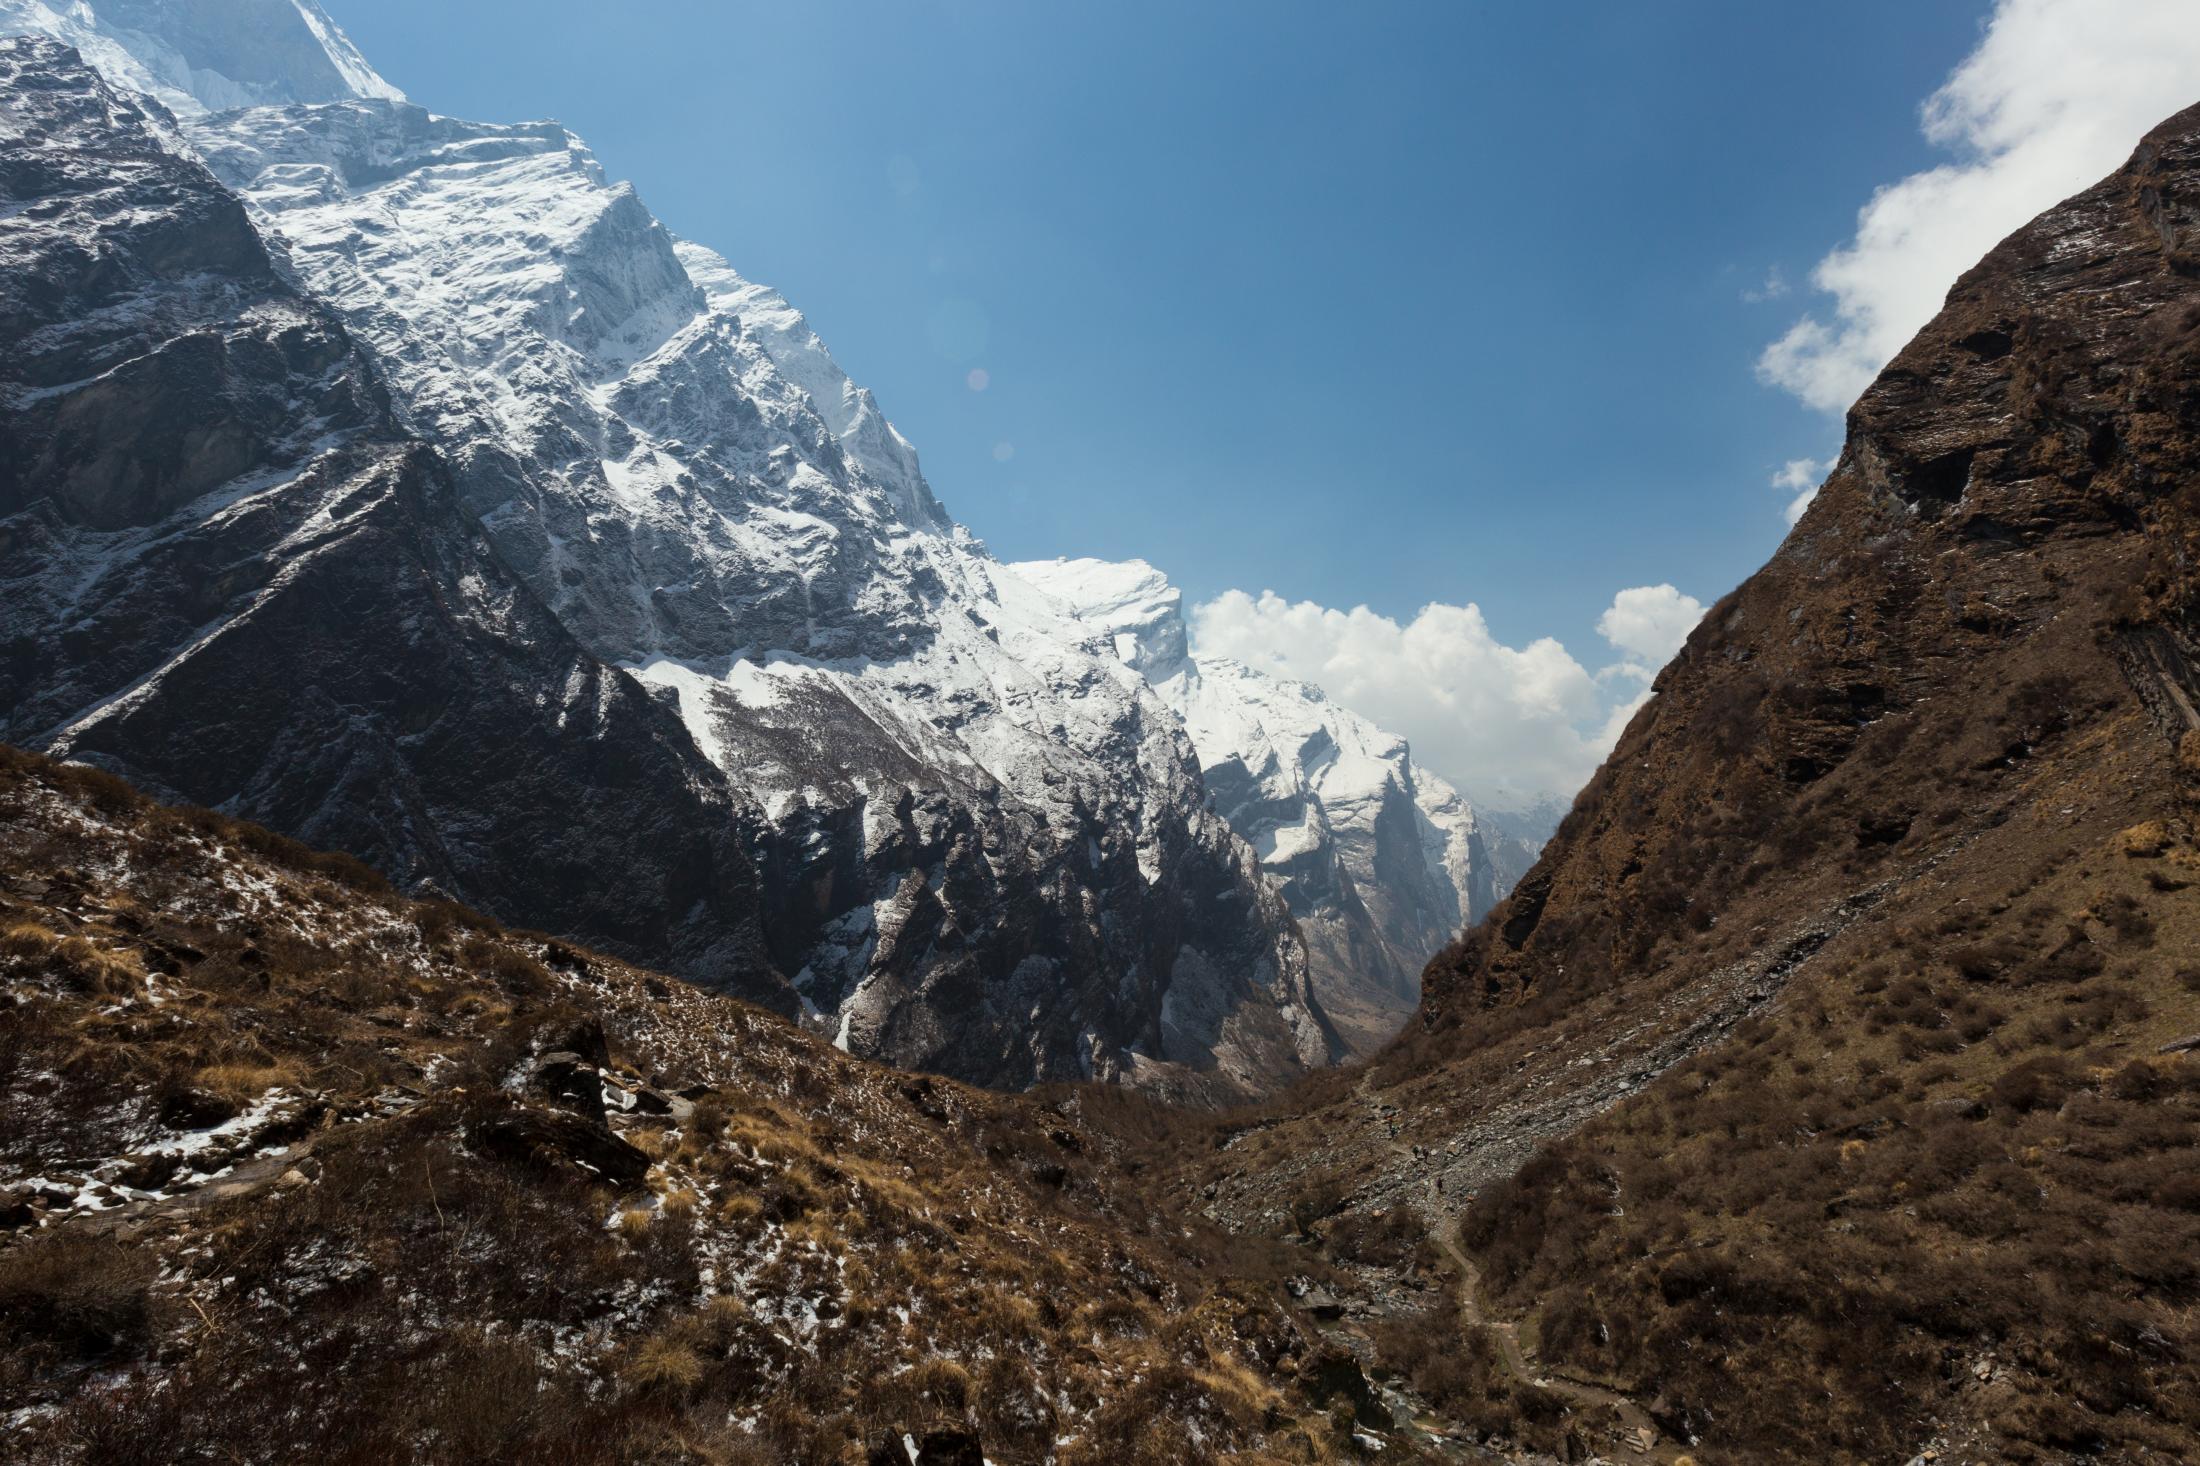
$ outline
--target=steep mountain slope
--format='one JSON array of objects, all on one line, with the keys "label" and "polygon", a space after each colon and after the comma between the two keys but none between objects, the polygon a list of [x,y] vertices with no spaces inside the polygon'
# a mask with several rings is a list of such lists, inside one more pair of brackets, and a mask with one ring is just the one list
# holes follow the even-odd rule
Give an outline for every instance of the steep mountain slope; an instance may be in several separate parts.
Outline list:
[{"label": "steep mountain slope", "polygon": [[[171,745],[158,729],[207,725],[207,709],[175,700],[201,650],[194,635],[125,638],[118,627],[156,619],[154,576],[115,575],[101,598],[118,632],[56,642],[1,732],[350,849],[391,871],[801,1012],[851,1050],[1001,1085],[1096,1075],[1219,1095],[1264,1090],[1334,1056],[1337,1042],[1307,984],[1304,942],[1245,847],[1210,810],[1182,726],[1132,671],[1086,647],[1086,631],[1004,571],[940,510],[905,443],[784,302],[666,232],[559,127],[468,125],[403,104],[304,8],[288,24],[327,54],[285,90],[266,68],[295,46],[269,40],[244,54],[192,4],[103,1],[51,23],[139,58],[115,77],[213,78],[202,101],[318,95],[335,74],[357,100],[186,115],[180,143],[244,196],[287,273],[371,351],[403,431],[435,450],[454,493],[444,534],[487,546],[485,585],[519,585],[532,615],[593,658],[585,673],[542,676],[514,667],[508,692],[537,706],[646,701],[677,715],[685,747],[669,760],[691,807],[640,827],[594,816],[560,833],[561,869],[454,857],[454,848],[505,845],[561,801],[455,808],[417,797],[398,820],[380,808],[444,750],[409,748],[389,778],[331,782],[327,743],[280,736],[295,704],[323,693],[317,668],[224,693],[220,761],[202,738]],[[414,659],[378,642],[370,613],[355,644],[322,651],[334,677],[376,671],[404,695]],[[22,560],[41,626],[61,623],[75,602],[41,550]],[[620,926],[568,901],[592,868],[616,873]],[[696,844],[736,846],[763,884],[761,903],[731,889],[727,859],[696,860]],[[255,573],[281,590],[288,539],[260,547]],[[0,25],[49,24],[54,12],[17,3]],[[380,609],[426,635],[407,602],[383,594]],[[617,740],[595,740],[609,759],[659,762]],[[484,758],[477,750],[435,776],[463,781]]]},{"label": "steep mountain slope", "polygon": [[[2200,1017],[2199,681],[2200,578],[2200,107],[2151,133],[2124,169],[2015,234],[1955,286],[1947,307],[1853,408],[1843,457],[1773,561],[1706,617],[1520,888],[1427,973],[1421,1025],[1360,1084],[1188,1157],[1184,1185],[1218,1217],[1281,1229],[1304,1197],[1357,1214],[1406,1203],[1458,1244],[1470,1315],[1533,1347],[1533,1366],[1581,1409],[1616,1384],[1704,1460],[2172,1461],[2200,1445]],[[1435,1353],[1484,1345],[1439,1328]]]},{"label": "steep mountain slope", "polygon": [[584,652],[511,577],[462,513],[440,458],[396,425],[375,368],[340,324],[285,283],[236,198],[160,144],[165,122],[48,41],[0,45],[0,582],[0,730],[144,771],[160,787],[252,809],[273,824],[380,859],[403,850],[407,871],[507,910],[538,910],[625,947],[677,954],[691,971],[754,988],[769,978],[755,926],[756,888],[732,797],[671,712]]},{"label": "steep mountain slope", "polygon": [[1487,838],[1481,815],[1448,783],[1415,764],[1405,741],[1329,700],[1319,689],[1226,660],[1191,658],[1179,591],[1147,563],[1064,559],[1011,566],[1093,628],[1124,663],[1139,670],[1184,720],[1217,808],[1252,846],[1306,934],[1316,995],[1356,1052],[1369,1053],[1394,1036],[1418,998],[1418,975],[1427,958],[1487,911],[1534,858],[1521,838]]},{"label": "steep mountain slope", "polygon": [[1003,1097],[857,1062],[772,1015],[438,901],[407,901],[367,869],[199,810],[154,807],[109,775],[0,748],[0,1400],[0,1455],[11,1461],[112,1466],[158,1461],[908,1463],[904,1434],[930,1463],[1350,1460],[1351,1413],[1369,1386],[1272,1284],[1228,1281],[1263,1254],[1118,1201],[1120,1162],[1070,1105]]}]

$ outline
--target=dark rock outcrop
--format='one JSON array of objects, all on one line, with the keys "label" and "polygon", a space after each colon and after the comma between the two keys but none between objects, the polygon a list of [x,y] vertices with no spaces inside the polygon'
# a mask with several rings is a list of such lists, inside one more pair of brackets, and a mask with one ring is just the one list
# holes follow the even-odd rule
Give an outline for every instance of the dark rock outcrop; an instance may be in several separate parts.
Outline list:
[{"label": "dark rock outcrop", "polygon": [[867,1466],[984,1466],[985,1459],[979,1439],[974,1433],[954,1430],[934,1430],[921,1433],[890,1432],[876,1439],[866,1457]]},{"label": "dark rock outcrop", "polygon": [[649,1171],[649,1156],[612,1132],[599,1120],[593,1122],[576,1114],[513,1106],[482,1117],[471,1127],[470,1138],[481,1152],[527,1169],[548,1173],[577,1169],[583,1174],[622,1187],[637,1185]]},{"label": "dark rock outcrop", "polygon": [[575,1052],[559,1050],[538,1055],[528,1078],[530,1086],[570,1112],[600,1124],[606,1116],[601,1075],[596,1065]]}]

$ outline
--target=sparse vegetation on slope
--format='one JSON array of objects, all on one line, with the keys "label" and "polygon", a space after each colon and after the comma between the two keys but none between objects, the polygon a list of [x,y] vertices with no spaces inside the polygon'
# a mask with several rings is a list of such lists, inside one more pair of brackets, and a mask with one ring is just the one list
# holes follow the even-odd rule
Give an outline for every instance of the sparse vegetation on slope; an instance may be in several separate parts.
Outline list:
[{"label": "sparse vegetation on slope", "polygon": [[[2200,577],[2200,313],[2191,243],[2200,233],[2200,108],[2154,132],[2123,171],[2020,231],[1957,285],[1946,310],[1852,410],[1848,448],[1817,501],[1772,563],[1709,613],[1518,891],[1430,967],[1421,1024],[1350,1092],[1323,1091],[1177,1163],[1176,1194],[1280,1237],[1296,1197],[1327,1195],[1338,1218],[1410,1206],[1472,1259],[1484,1306],[1530,1349],[1526,1373],[1625,1391],[1699,1462],[1866,1460],[2170,1462],[2200,1448],[2200,1219],[2189,1177],[2200,1168]],[[1484,1335],[1465,1323],[1389,1331],[1394,1358],[1494,1401]]]},{"label": "sparse vegetation on slope", "polygon": [[1768,1014],[1481,1194],[1461,1230],[1499,1306],[1534,1316],[1544,1360],[1655,1396],[1670,1429],[1719,1442],[1738,1459],[1812,1459],[1828,1443],[1875,1460],[1912,1451],[1945,1424],[1991,1432],[1976,1459],[2055,1460],[2074,1452],[2137,1461],[2178,1459],[2200,1430],[2200,1160],[2200,1057],[2174,1047],[2192,1034],[2196,1005],[2188,957],[2200,939],[2200,909],[2182,893],[2200,858],[2185,839],[2147,860],[2098,844],[1993,900],[1943,892],[1936,920],[1874,927],[1837,947]]},{"label": "sparse vegetation on slope", "polygon": [[108,775],[9,751],[0,756],[0,1399],[0,1454],[54,1462],[290,1460],[857,1461],[885,1434],[966,1433],[996,1462],[1332,1459],[1344,1441],[1322,1380],[1296,1372],[1313,1344],[1281,1291],[1208,1265],[1227,1240],[1116,1207],[1070,1104],[1011,1099],[855,1062],[771,1015],[437,902],[399,898],[371,870],[204,812],[154,806]]}]

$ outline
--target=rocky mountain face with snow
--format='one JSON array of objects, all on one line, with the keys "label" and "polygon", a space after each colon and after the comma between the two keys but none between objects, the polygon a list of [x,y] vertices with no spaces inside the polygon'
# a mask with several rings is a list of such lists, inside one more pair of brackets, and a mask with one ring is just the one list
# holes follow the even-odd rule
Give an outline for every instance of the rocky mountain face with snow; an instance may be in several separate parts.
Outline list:
[{"label": "rocky mountain face with snow", "polygon": [[1317,997],[1356,1050],[1369,1053],[1390,1038],[1416,1006],[1423,963],[1494,905],[1535,858],[1547,810],[1509,817],[1496,826],[1443,779],[1415,763],[1405,740],[1330,700],[1320,689],[1227,660],[1192,657],[1178,588],[1143,561],[1065,559],[1012,566],[1092,628],[1100,645],[1145,676],[1186,723],[1218,812],[1249,842],[1306,935]]},{"label": "rocky mountain face with snow", "polygon": [[27,39],[0,51],[0,459],[0,726],[7,738],[134,770],[159,787],[382,860],[411,876],[725,977],[755,970],[754,881],[730,790],[693,750],[677,717],[584,651],[508,573],[457,501],[442,459],[397,422],[376,364],[332,313],[298,294],[235,197],[164,143],[174,124],[156,105],[101,83],[63,46]]},{"label": "rocky mountain face with snow", "polygon": [[402,103],[404,95],[378,75],[315,0],[55,0],[0,0],[0,34],[35,34],[62,41],[122,90],[156,100],[167,113],[188,117],[239,107],[324,102],[366,97]]},{"label": "rocky mountain face with snow", "polygon": [[1092,1076],[1217,1097],[1269,1089],[1342,1051],[1310,983],[1306,941],[1247,844],[1213,808],[1184,724],[1141,675],[946,517],[906,443],[785,300],[668,232],[561,127],[460,123],[404,102],[310,4],[0,0],[11,69],[0,111],[0,476],[0,738],[106,764],[154,788],[339,847],[527,924],[572,934],[798,1014],[851,1052],[1003,1086]]}]

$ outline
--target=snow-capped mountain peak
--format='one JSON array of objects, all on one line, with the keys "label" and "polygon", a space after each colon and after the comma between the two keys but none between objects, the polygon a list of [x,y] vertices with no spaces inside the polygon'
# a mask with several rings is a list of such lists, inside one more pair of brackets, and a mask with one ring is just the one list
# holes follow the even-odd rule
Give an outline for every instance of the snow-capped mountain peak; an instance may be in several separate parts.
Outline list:
[{"label": "snow-capped mountain peak", "polygon": [[404,95],[380,76],[315,0],[97,0],[0,0],[0,34],[43,34],[70,44],[115,84],[152,96],[180,117],[243,107],[365,99],[402,102]]},{"label": "snow-capped mountain peak", "polygon": [[[542,781],[619,779],[670,758],[693,790],[695,825],[746,828],[761,908],[754,930],[720,920],[725,894],[679,863],[678,829],[664,828],[662,862],[625,855],[626,931],[575,933],[779,1003],[855,1052],[996,1084],[1107,1076],[1222,1095],[1263,1092],[1338,1053],[1308,979],[1305,942],[1250,850],[1211,807],[1184,726],[1141,675],[1059,603],[1003,568],[939,506],[910,446],[789,304],[706,248],[677,240],[561,126],[467,123],[413,107],[376,79],[307,0],[255,0],[233,13],[210,0],[0,0],[0,25],[69,40],[116,85],[175,100],[195,196],[227,190],[226,218],[249,221],[284,274],[375,360],[393,419],[438,465],[420,489],[450,524],[412,547],[438,569],[458,563],[455,533],[494,564],[435,597],[402,580],[355,591],[359,613],[388,607],[410,650],[363,644],[344,656],[388,673],[372,694],[315,702],[309,685],[231,689],[233,745],[267,748],[255,776],[271,786],[333,744],[378,774],[351,782],[289,778],[291,805],[265,808],[207,769],[141,741],[178,675],[121,700],[120,655],[95,647],[68,670],[65,751],[87,748],[174,791],[280,825],[372,830],[354,846],[406,878],[425,873],[532,926],[559,926],[579,871],[516,872],[481,859],[543,809],[455,810],[416,761],[440,756],[406,730],[437,715],[410,694],[435,634],[515,637],[537,607],[594,665],[544,686],[515,647],[511,674],[542,727],[507,712],[500,742],[566,738],[615,689],[657,710],[611,748],[538,753]],[[291,537],[253,550],[252,577],[279,600]],[[34,642],[66,616],[26,587],[16,603]],[[184,669],[201,650],[180,625],[168,662]],[[210,531],[198,521],[150,527],[157,538]],[[310,708],[314,731],[273,730]],[[266,24],[258,40],[238,32],[246,10]],[[668,726],[682,748],[644,747]]]},{"label": "snow-capped mountain peak", "polygon": [[1189,652],[1180,591],[1147,562],[1061,559],[1012,566],[1083,622],[1126,664],[1141,672],[1185,722],[1217,808],[1251,845],[1308,935],[1318,994],[1341,1028],[1362,1045],[1385,1040],[1414,1005],[1422,962],[1496,902],[1533,858],[1517,841],[1487,837],[1476,810],[1451,784],[1415,763],[1406,740],[1336,703],[1317,686]]},{"label": "snow-capped mountain peak", "polygon": [[1181,593],[1160,570],[1143,560],[1109,561],[1093,558],[1060,558],[1051,561],[1018,563],[1010,568],[1048,592],[1078,619],[1105,632],[1117,658],[1155,683],[1162,683],[1190,668]]}]

